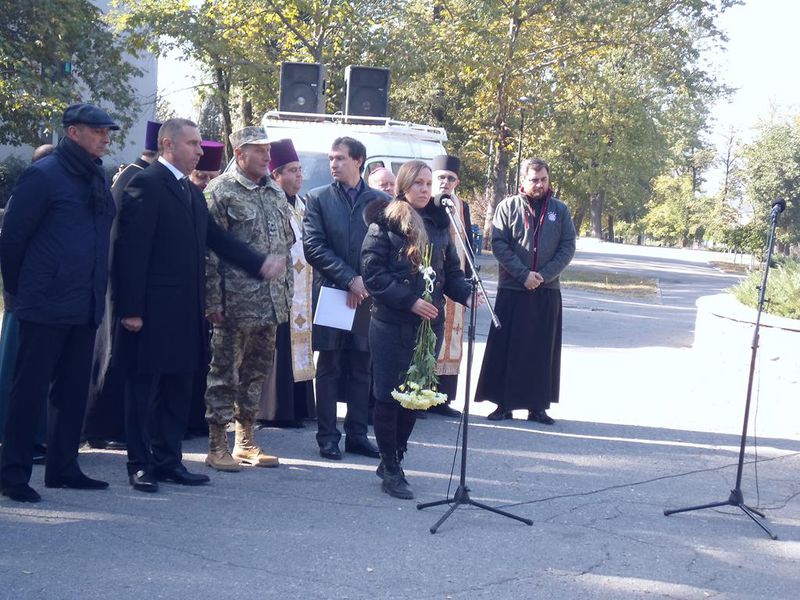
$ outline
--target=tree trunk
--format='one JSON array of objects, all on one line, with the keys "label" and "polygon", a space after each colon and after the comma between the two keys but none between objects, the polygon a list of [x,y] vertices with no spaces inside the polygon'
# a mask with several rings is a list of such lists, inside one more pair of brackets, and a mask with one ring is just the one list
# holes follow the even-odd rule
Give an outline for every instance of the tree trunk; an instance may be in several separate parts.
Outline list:
[{"label": "tree trunk", "polygon": [[614,219],[612,215],[608,215],[607,219],[608,237],[608,241],[615,242],[614,223]]},{"label": "tree trunk", "polygon": [[226,161],[230,161],[234,155],[232,146],[230,142],[229,137],[232,131],[232,122],[229,91],[230,91],[230,81],[222,67],[215,68],[215,76],[217,88],[218,102],[222,117],[223,135],[225,146]]},{"label": "tree trunk", "polygon": [[497,109],[492,128],[495,152],[495,157],[490,177],[485,187],[486,209],[484,225],[484,247],[491,249],[491,224],[497,204],[505,195],[507,191],[507,181],[510,158],[508,149],[511,132],[507,125],[509,109],[508,102],[508,86],[513,73],[516,46],[522,22],[517,9],[520,2],[515,0],[512,7],[506,46],[503,61],[503,68],[497,83],[495,92]]},{"label": "tree trunk", "polygon": [[590,198],[591,237],[598,239],[602,239],[602,212],[605,196],[605,190],[600,190],[595,192],[591,193]]},{"label": "tree trunk", "polygon": [[576,231],[579,234],[581,230],[582,224],[585,217],[585,209],[579,209],[575,211],[573,219]]},{"label": "tree trunk", "polygon": [[252,103],[250,99],[243,95],[241,102],[241,114],[242,122],[243,126],[249,126],[254,124]]}]

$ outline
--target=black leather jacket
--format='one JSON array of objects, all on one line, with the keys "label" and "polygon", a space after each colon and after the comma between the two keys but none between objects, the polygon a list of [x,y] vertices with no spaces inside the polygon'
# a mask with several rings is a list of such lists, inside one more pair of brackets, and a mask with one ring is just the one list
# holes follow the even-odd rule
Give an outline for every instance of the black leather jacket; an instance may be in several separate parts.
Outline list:
[{"label": "black leather jacket", "polygon": [[[383,321],[393,323],[417,323],[421,318],[410,311],[415,301],[423,296],[426,283],[418,267],[412,264],[406,253],[408,241],[395,224],[386,219],[383,204],[374,203],[365,210],[365,218],[370,224],[361,252],[361,272],[366,286],[373,298],[372,317]],[[460,266],[460,261],[450,234],[450,223],[444,209],[437,207],[431,202],[420,212],[433,250],[431,264],[436,273],[432,302],[439,311],[438,317],[431,322],[435,326],[444,320],[444,294],[459,303],[465,304],[470,294],[470,287]]]},{"label": "black leather jacket", "polygon": [[[372,189],[364,184],[352,207],[341,184],[335,182],[330,185],[314,189],[306,197],[306,210],[303,221],[303,247],[306,260],[314,268],[313,289],[313,302],[315,307],[321,285],[346,290],[351,279],[361,273],[359,261],[361,246],[368,228],[363,217],[364,208],[378,198],[385,203],[390,197],[382,191]],[[357,336],[341,330],[313,325],[313,345],[315,350],[335,350],[347,347],[354,347],[365,352],[368,348],[366,336]]]}]

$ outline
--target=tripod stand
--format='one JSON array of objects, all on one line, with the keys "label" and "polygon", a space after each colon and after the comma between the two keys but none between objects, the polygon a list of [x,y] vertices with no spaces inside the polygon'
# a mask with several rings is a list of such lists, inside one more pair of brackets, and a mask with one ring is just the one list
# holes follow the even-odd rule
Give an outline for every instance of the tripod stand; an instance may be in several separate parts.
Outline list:
[{"label": "tripod stand", "polygon": [[462,418],[462,438],[460,476],[459,484],[452,498],[447,498],[437,501],[417,504],[418,510],[435,506],[450,504],[450,508],[445,513],[429,530],[434,535],[438,529],[453,513],[460,505],[469,505],[519,521],[532,527],[533,521],[484,504],[473,500],[469,494],[470,490],[466,484],[466,475],[469,421],[469,410],[476,324],[477,318],[477,303],[479,286],[496,328],[501,326],[490,304],[481,280],[475,266],[472,251],[464,241],[463,233],[458,222],[454,217],[452,211],[454,205],[451,199],[444,195],[439,195],[434,199],[439,205],[444,206],[451,222],[456,231],[457,237],[464,252],[472,273],[471,280],[472,287],[470,307],[470,318],[468,330],[468,345],[464,408]]},{"label": "tripod stand", "polygon": [[779,214],[785,209],[786,204],[784,200],[778,199],[772,203],[771,224],[765,269],[759,292],[758,306],[751,347],[752,351],[750,365],[742,432],[741,437],[736,482],[727,500],[678,509],[664,510],[665,516],[678,513],[727,506],[737,507],[759,526],[771,539],[776,540],[777,536],[761,521],[755,517],[765,518],[764,513],[745,504],[741,486],[748,426],[757,351],[758,351],[760,322],[764,304],[770,265],[774,248],[775,234]]}]

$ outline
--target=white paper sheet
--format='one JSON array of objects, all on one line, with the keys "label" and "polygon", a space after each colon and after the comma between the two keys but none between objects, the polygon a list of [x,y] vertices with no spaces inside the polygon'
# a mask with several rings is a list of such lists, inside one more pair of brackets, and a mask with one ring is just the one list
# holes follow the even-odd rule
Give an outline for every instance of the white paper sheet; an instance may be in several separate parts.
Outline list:
[{"label": "white paper sheet", "polygon": [[348,331],[352,330],[356,309],[347,306],[347,300],[348,292],[343,290],[323,286],[320,291],[313,322],[317,325],[321,325]]}]

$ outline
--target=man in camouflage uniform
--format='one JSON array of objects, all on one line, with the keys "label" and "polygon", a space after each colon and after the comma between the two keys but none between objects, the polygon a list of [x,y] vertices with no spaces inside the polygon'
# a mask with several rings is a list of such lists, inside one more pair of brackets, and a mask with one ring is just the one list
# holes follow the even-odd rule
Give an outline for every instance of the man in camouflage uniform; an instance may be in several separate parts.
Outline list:
[{"label": "man in camouflage uniform", "polygon": [[[209,425],[209,452],[205,463],[218,470],[238,471],[241,464],[265,467],[278,467],[279,459],[264,453],[254,440],[254,425],[263,382],[273,367],[277,324],[288,322],[293,286],[292,270],[286,268],[294,238],[290,221],[289,208],[284,192],[268,175],[270,152],[265,130],[260,127],[246,127],[230,134],[230,140],[235,150],[235,168],[211,181],[205,191],[211,217],[221,226],[254,249],[268,255],[272,267],[267,281],[256,281],[223,263],[213,254],[209,254],[207,262],[207,317],[214,327],[211,345],[212,358],[207,381],[206,404],[206,419]],[[235,419],[235,439],[234,452],[229,451],[225,426]]]}]

